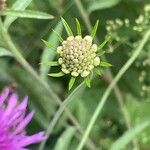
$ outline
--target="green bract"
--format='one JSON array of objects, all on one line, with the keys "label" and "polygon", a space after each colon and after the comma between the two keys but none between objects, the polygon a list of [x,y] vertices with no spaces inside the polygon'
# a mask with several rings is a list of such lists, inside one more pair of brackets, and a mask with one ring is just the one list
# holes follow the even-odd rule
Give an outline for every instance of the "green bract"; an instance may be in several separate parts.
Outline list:
[{"label": "green bract", "polygon": [[[68,36],[65,40],[55,31],[54,31],[56,34],[61,43],[56,49],[56,51],[58,55],[58,60],[54,62],[43,62],[43,64],[47,64],[51,66],[53,66],[60,65],[61,69],[61,71],[57,73],[52,73],[48,74],[49,76],[58,77],[64,76],[66,74],[70,74],[71,78],[69,84],[69,90],[70,90],[75,82],[76,78],[76,77],[80,76],[80,77],[84,78],[85,82],[88,87],[90,87],[90,77],[89,77],[92,71],[93,71],[99,75],[101,74],[98,67],[103,66],[103,67],[110,66],[110,64],[106,62],[101,61],[100,58],[105,52],[102,49],[109,39],[109,37],[106,37],[106,38],[102,44],[98,45],[93,42],[93,39],[96,34],[99,22],[98,19],[91,33],[91,35],[82,36],[80,24],[78,20],[76,19],[77,32],[77,36],[74,36],[72,31],[67,22],[62,18],[61,17],[64,26],[68,35]],[[44,40],[42,41],[49,47],[54,49],[54,46],[50,43]]]}]

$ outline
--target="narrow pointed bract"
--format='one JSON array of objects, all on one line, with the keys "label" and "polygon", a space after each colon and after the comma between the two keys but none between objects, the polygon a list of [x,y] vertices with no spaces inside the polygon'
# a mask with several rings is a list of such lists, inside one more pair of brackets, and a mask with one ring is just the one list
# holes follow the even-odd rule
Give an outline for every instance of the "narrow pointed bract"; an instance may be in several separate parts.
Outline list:
[{"label": "narrow pointed bract", "polygon": [[102,75],[101,71],[99,70],[101,69],[95,68],[93,69],[96,74],[100,76]]},{"label": "narrow pointed bract", "polygon": [[56,61],[50,61],[52,62],[48,61],[50,62],[42,62],[39,64],[43,65],[44,64],[50,66],[59,66],[60,64]]},{"label": "narrow pointed bract", "polygon": [[54,77],[61,77],[67,74],[71,76],[71,78],[69,82],[69,87],[68,85],[69,90],[72,88],[75,82],[76,78],[80,76],[80,77],[84,78],[85,82],[88,87],[90,87],[90,74],[94,71],[96,74],[101,75],[101,73],[99,69],[98,71],[98,67],[103,66],[101,67],[111,66],[111,64],[103,62],[104,61],[101,62],[100,56],[104,55],[105,51],[102,50],[102,49],[108,41],[109,37],[107,35],[104,42],[98,47],[94,42],[94,38],[96,34],[98,28],[99,22],[99,20],[97,20],[93,28],[91,35],[82,36],[80,23],[78,19],[75,19],[76,23],[77,30],[77,34],[78,35],[74,36],[72,31],[68,24],[65,20],[64,18],[61,18],[63,24],[68,35],[68,36],[64,41],[60,34],[54,31],[57,35],[61,43],[60,44],[56,49],[58,49],[56,51],[58,55],[58,60],[53,62],[45,63],[51,66],[55,66],[60,65],[61,69],[61,72],[48,74],[49,76]]},{"label": "narrow pointed bract", "polygon": [[73,86],[75,82],[76,78],[75,77],[71,77],[70,81],[69,82],[69,89],[70,91]]},{"label": "narrow pointed bract", "polygon": [[21,150],[26,149],[27,146],[31,144],[39,143],[40,142],[46,138],[46,133],[44,132],[40,132],[36,134],[29,136],[30,135],[26,135],[25,129],[27,125],[28,125],[32,118],[34,113],[32,112],[25,116],[26,112],[28,100],[28,97],[25,97],[23,101],[19,104],[18,97],[17,93],[10,93],[10,92],[9,88],[5,88],[1,94],[0,95],[0,150]]},{"label": "narrow pointed bract", "polygon": [[109,40],[110,38],[110,36],[106,36],[105,40],[103,41],[105,42],[103,42],[99,45],[98,50],[101,50],[106,44]]},{"label": "narrow pointed bract", "polygon": [[90,77],[88,76],[84,78],[85,82],[88,88],[89,87],[90,89],[91,85]]},{"label": "narrow pointed bract", "polygon": [[63,72],[58,72],[60,73],[52,73],[48,74],[48,76],[55,77],[61,77],[65,75]]},{"label": "narrow pointed bract", "polygon": [[63,38],[62,37],[57,31],[53,30],[53,31],[57,37],[60,42],[63,42]]},{"label": "narrow pointed bract", "polygon": [[109,67],[113,65],[107,62],[101,61],[100,64],[100,66],[105,67]]},{"label": "narrow pointed bract", "polygon": [[69,36],[73,36],[73,33],[67,22],[61,17],[62,22],[65,28],[68,35]]},{"label": "narrow pointed bract", "polygon": [[94,25],[93,29],[91,33],[92,38],[94,38],[96,34],[99,24],[99,20],[97,20],[95,25]]},{"label": "narrow pointed bract", "polygon": [[81,26],[79,21],[76,17],[75,21],[76,20],[77,33],[78,35],[82,36],[81,30]]},{"label": "narrow pointed bract", "polygon": [[43,43],[49,48],[55,50],[56,50],[56,47],[52,44],[51,43],[46,41],[42,39]]}]

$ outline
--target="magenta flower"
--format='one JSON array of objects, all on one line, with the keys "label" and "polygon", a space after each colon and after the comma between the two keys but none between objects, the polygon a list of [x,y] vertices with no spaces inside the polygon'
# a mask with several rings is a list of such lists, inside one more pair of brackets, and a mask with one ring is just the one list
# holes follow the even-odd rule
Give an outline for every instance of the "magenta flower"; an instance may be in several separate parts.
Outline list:
[{"label": "magenta flower", "polygon": [[11,93],[10,95],[10,90],[7,88],[1,93],[0,98],[0,150],[23,150],[27,149],[25,147],[31,144],[37,143],[40,142],[46,138],[45,133],[46,132],[40,132],[36,134],[30,136],[26,135],[25,128],[31,120],[33,116],[34,113],[32,112],[27,115],[26,114],[26,109],[28,101],[28,97],[25,97],[23,101],[19,104],[18,99],[18,95],[15,93]]}]

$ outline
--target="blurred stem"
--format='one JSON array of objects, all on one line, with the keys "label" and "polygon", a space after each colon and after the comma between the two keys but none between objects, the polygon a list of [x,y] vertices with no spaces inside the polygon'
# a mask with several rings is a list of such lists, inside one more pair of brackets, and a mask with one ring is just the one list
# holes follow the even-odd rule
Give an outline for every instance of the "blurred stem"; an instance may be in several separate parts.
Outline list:
[{"label": "blurred stem", "polygon": [[[58,110],[55,114],[49,125],[48,129],[47,130],[47,137],[41,144],[39,148],[39,150],[43,150],[47,140],[50,136],[53,130],[57,123],[63,112],[67,106],[72,100],[73,98],[77,93],[77,92],[81,91],[82,88],[85,88],[85,83],[84,81],[78,85],[71,93],[63,102],[60,106]],[[89,140],[91,139],[88,139],[87,142],[87,146],[92,150],[96,150],[96,148],[94,144]],[[91,74],[91,80],[92,78],[93,74],[92,76]],[[82,132],[81,132],[82,134],[84,133]]]},{"label": "blurred stem", "polygon": [[[128,111],[124,104],[124,101],[120,90],[119,89],[119,88],[116,84],[114,87],[114,92],[116,96],[117,100],[119,104],[123,115],[125,120],[125,122],[127,129],[130,129],[131,127],[130,119]],[[89,32],[91,32],[92,28],[92,26],[89,18],[88,13],[83,6],[80,0],[74,0],[76,5],[79,10],[79,12],[80,12],[83,19]],[[109,68],[107,71],[106,69],[106,72],[108,75],[110,82],[111,83],[113,79],[113,76]],[[134,143],[134,147],[138,150],[139,148],[138,149],[138,145],[135,141]],[[98,38],[96,36],[96,42],[98,42]],[[106,60],[105,56],[104,59],[105,60]]]},{"label": "blurred stem", "polygon": [[143,49],[144,46],[150,37],[150,29],[146,31],[141,41],[140,42],[139,46],[136,48],[132,56],[131,57],[120,70],[116,76],[108,87],[103,95],[101,100],[98,105],[94,113],[91,118],[89,123],[87,127],[84,135],[82,139],[77,148],[77,150],[81,150],[83,147],[85,142],[91,131],[93,126],[101,111],[108,97],[115,86],[120,79],[129,68],[136,59],[140,53]]},{"label": "blurred stem", "polygon": [[[3,24],[1,18],[0,19],[0,35],[2,36],[3,40],[5,43],[5,44],[10,51],[11,49],[11,51],[13,54],[16,60],[22,65],[24,69],[28,72],[38,81],[39,81],[42,86],[47,90],[51,97],[55,100],[58,105],[61,105],[62,103],[59,97],[50,89],[48,84],[41,78],[40,77],[28,63],[24,58],[21,53],[20,53],[18,48],[15,46]],[[80,132],[82,134],[83,134],[83,130],[81,126],[74,116],[72,114],[67,108],[65,108],[65,112],[72,122]],[[42,100],[41,102],[41,106],[43,104]],[[91,143],[93,142],[89,139]]]},{"label": "blurred stem", "polygon": [[[55,114],[49,125],[47,129],[47,137],[40,145],[39,150],[43,150],[46,143],[46,142],[50,136],[54,128],[57,123],[63,112],[67,106],[72,100],[73,98],[77,93],[77,92],[81,91],[81,88],[85,88],[85,83],[84,81],[78,85],[71,93],[63,102],[60,106],[58,110]],[[87,144],[91,150],[96,150],[96,148],[94,144],[89,140],[91,139],[88,139],[87,142]],[[92,73],[91,78],[92,80],[93,75]],[[82,133],[83,135],[83,132]]]}]

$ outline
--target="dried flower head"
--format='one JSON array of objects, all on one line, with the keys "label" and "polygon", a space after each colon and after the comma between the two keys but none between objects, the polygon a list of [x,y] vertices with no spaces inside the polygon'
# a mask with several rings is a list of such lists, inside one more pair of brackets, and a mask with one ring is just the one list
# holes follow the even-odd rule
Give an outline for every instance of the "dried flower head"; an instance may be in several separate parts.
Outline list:
[{"label": "dried flower head", "polygon": [[[109,37],[106,37],[105,41],[101,44],[99,46],[93,42],[95,35],[98,27],[99,21],[97,21],[92,31],[91,35],[87,35],[83,37],[81,33],[81,29],[79,21],[76,19],[77,30],[77,34],[78,35],[74,36],[71,29],[66,21],[62,18],[61,17],[64,26],[68,35],[68,37],[64,41],[60,34],[55,31],[54,31],[58,37],[61,43],[56,49],[58,49],[56,51],[58,55],[58,61],[54,62],[44,62],[41,64],[47,64],[51,66],[55,66],[60,65],[61,67],[61,72],[57,73],[52,73],[48,74],[49,76],[58,77],[63,76],[66,74],[70,74],[71,76],[70,82],[69,85],[69,90],[71,89],[75,81],[76,77],[80,76],[84,78],[87,86],[90,87],[90,74],[93,70],[98,74],[100,75],[101,73],[98,67],[103,66],[111,66],[109,63],[101,61],[100,58],[105,52],[106,51],[102,51],[103,46],[104,46],[109,39]],[[43,41],[48,47],[52,48],[56,47],[50,43],[44,40]]]},{"label": "dried flower head", "polygon": [[26,109],[28,101],[28,99],[26,96],[25,99],[21,102],[23,103],[18,104],[18,95],[15,93],[10,94],[10,92],[8,88],[6,88],[2,93],[0,96],[0,150],[21,150],[25,149],[25,147],[31,144],[37,143],[40,142],[46,138],[45,136],[45,132],[41,132],[33,135],[31,136],[26,135],[25,131],[25,127],[28,125],[32,118],[34,113],[33,112],[29,113],[26,117]]}]

